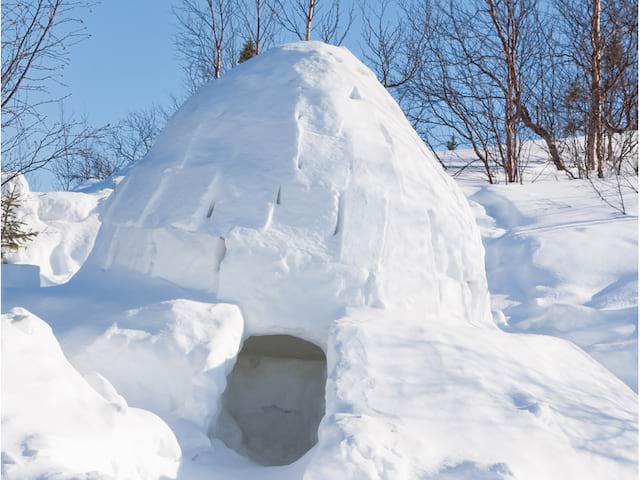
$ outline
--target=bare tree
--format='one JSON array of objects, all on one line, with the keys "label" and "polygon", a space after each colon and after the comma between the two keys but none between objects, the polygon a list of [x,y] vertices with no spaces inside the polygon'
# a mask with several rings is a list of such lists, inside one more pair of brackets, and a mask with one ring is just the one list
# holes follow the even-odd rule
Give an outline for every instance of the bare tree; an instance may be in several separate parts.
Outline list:
[{"label": "bare tree", "polygon": [[313,23],[316,11],[316,5],[321,0],[292,0],[288,3],[283,0],[276,0],[276,7],[275,11],[278,21],[283,28],[294,35],[300,40],[310,41]]},{"label": "bare tree", "polygon": [[268,48],[272,45],[280,27],[280,25],[277,20],[276,11],[277,0],[242,0],[239,4],[239,13],[241,28],[240,36],[246,41],[250,39],[253,43],[256,56],[264,50]]},{"label": "bare tree", "polygon": [[[428,138],[442,133],[447,140],[452,133],[469,145],[482,163],[488,180],[493,183],[496,179],[496,167],[503,171],[507,182],[521,181],[519,160],[521,148],[516,99],[516,85],[507,68],[508,57],[497,34],[486,2],[477,0],[472,2],[450,2],[434,3],[429,12],[424,2],[412,2],[405,8],[407,21],[412,22],[411,32],[422,37],[427,30],[424,42],[416,42],[420,47],[420,68],[401,89],[401,97],[406,113],[423,136]],[[416,22],[428,22],[427,26],[416,25]]]},{"label": "bare tree", "polygon": [[[584,132],[586,140],[581,152],[575,151],[579,155],[584,152],[584,173],[588,176],[589,172],[595,169],[597,153],[596,148],[596,134],[592,117],[592,111],[594,107],[594,97],[589,93],[594,86],[599,90],[599,82],[594,82],[596,75],[592,68],[599,68],[598,55],[592,50],[594,46],[598,47],[600,20],[599,0],[597,9],[593,0],[575,0],[568,3],[557,1],[556,6],[564,27],[565,51],[572,61],[570,67],[575,70],[575,79],[568,87],[566,98],[569,108],[574,110],[583,103],[581,119],[576,118],[574,111],[571,115],[576,124],[570,126],[570,133]],[[601,103],[596,98],[595,105],[596,110]],[[594,10],[598,14],[597,19],[593,17]],[[575,161],[582,161],[577,157]],[[583,168],[580,164],[579,171]]]},{"label": "bare tree", "polygon": [[[58,160],[52,163],[46,167],[53,175],[59,188],[66,191],[71,190],[84,181],[102,179],[114,173],[117,167],[115,161],[108,153],[106,139],[112,127],[108,126],[98,129],[94,129],[89,126],[87,120],[83,119],[80,124],[80,128],[91,131],[91,135],[79,137],[62,132],[60,142],[64,147]],[[66,145],[70,142],[75,142],[71,148]]]},{"label": "bare tree", "polygon": [[166,123],[174,108],[164,108],[153,104],[151,107],[128,113],[126,117],[115,125],[109,125],[100,129],[93,129],[92,136],[87,136],[72,149],[66,149],[60,160],[54,163],[50,169],[56,179],[59,187],[64,190],[71,190],[84,182],[91,180],[101,180],[112,175],[121,169],[140,161],[151,149],[157,137]]},{"label": "bare tree", "polygon": [[379,2],[361,1],[360,6],[362,22],[362,37],[363,41],[362,54],[364,60],[375,73],[383,86],[392,90],[402,86],[414,77],[422,65],[423,51],[429,31],[429,22],[428,17],[430,10],[428,4],[424,4],[425,9],[418,19],[412,18],[410,11],[406,16],[402,5],[393,0],[380,0]]},{"label": "bare tree", "polygon": [[50,88],[52,84],[60,84],[63,69],[68,64],[70,47],[89,37],[78,16],[91,5],[85,2],[68,0],[9,0],[2,3],[2,129],[3,137],[2,148],[4,176],[2,182],[3,186],[18,175],[33,172],[62,157],[67,149],[76,148],[85,136],[92,135],[92,130],[81,128],[81,123],[61,118],[52,122],[46,112],[54,110],[50,104],[61,104],[64,98],[51,95]]},{"label": "bare tree", "polygon": [[236,14],[236,0],[180,0],[179,4],[172,9],[178,25],[178,33],[175,40],[175,44],[182,61],[189,91],[193,92],[210,79],[219,79],[224,72],[236,64],[237,57],[234,18]]},{"label": "bare tree", "polygon": [[637,2],[629,0],[610,0],[604,4],[603,16],[607,33],[602,62],[602,85],[603,99],[602,122],[606,152],[604,156],[604,163],[609,165],[617,174],[621,172],[623,163],[628,156],[636,157],[637,151],[638,109],[638,31]]},{"label": "bare tree", "polygon": [[[555,2],[563,30],[564,54],[569,60],[567,68],[572,79],[567,85],[565,91],[566,116],[564,129],[571,135],[585,136],[584,142],[569,139],[573,145],[581,146],[575,152],[579,175],[587,176],[595,171],[600,179],[607,175],[607,163],[622,164],[622,157],[616,154],[616,144],[635,144],[637,135],[637,0],[568,0]],[[635,154],[634,149],[622,148],[619,153]]]},{"label": "bare tree", "polygon": [[602,138],[601,134],[602,128],[602,114],[603,98],[601,84],[601,65],[604,48],[601,32],[601,17],[602,13],[601,0],[591,0],[590,11],[590,27],[589,31],[590,45],[590,50],[589,54],[590,60],[590,101],[589,124],[587,135],[587,163],[592,170],[597,165],[598,177],[603,178],[603,161]]},{"label": "bare tree", "polygon": [[353,3],[347,11],[341,10],[341,2],[338,0],[334,0],[330,5],[326,12],[322,12],[318,26],[319,36],[323,42],[338,45],[342,45],[354,22],[355,18],[355,8]]},{"label": "bare tree", "polygon": [[341,9],[341,4],[340,0],[296,0],[276,0],[276,13],[278,21],[285,30],[294,35],[300,40],[311,40],[313,32],[319,32],[319,36],[322,41],[340,46],[348,34],[354,20],[354,8],[352,4],[345,18]]},{"label": "bare tree", "polygon": [[168,110],[155,104],[151,107],[131,112],[120,122],[108,132],[105,141],[112,156],[117,159],[115,164],[117,168],[125,165],[134,163],[142,159],[150,150],[165,124],[172,113],[173,109]]}]

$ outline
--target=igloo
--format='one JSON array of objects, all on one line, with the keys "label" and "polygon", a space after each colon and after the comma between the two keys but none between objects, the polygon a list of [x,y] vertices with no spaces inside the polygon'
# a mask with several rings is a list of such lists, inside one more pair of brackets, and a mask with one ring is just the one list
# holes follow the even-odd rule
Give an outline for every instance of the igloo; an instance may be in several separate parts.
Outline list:
[{"label": "igloo", "polygon": [[275,49],[228,73],[223,80],[205,85],[171,120],[150,154],[129,174],[112,199],[89,263],[103,269],[124,269],[167,280],[183,287],[209,292],[216,299],[241,305],[248,335],[278,332],[300,332],[300,336],[325,348],[329,327],[345,308],[394,307],[426,312],[449,323],[491,323],[481,241],[465,197],[426,148],[394,101],[372,73],[345,49],[310,42]]},{"label": "igloo", "polygon": [[[93,252],[64,292],[105,290],[126,299],[124,311],[100,311],[91,330],[82,324],[63,333],[66,351],[76,369],[99,372],[133,406],[151,410],[170,425],[182,449],[178,478],[379,479],[484,478],[488,479],[633,478],[636,472],[636,399],[632,391],[573,344],[555,338],[504,333],[492,321],[480,235],[465,197],[424,145],[396,103],[371,72],[346,49],[315,42],[303,42],[271,49],[201,88],[172,118],[148,156],[133,168],[111,196]],[[87,310],[102,308],[100,300],[87,299]]]}]

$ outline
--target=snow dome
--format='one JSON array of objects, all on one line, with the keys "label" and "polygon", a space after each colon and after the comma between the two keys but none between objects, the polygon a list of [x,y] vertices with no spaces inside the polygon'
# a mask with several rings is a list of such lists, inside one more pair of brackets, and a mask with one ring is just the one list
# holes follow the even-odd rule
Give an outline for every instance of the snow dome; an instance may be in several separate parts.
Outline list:
[{"label": "snow dome", "polygon": [[490,321],[481,242],[467,200],[422,143],[395,102],[370,71],[345,49],[314,42],[304,42],[270,50],[204,87],[174,116],[148,156],[119,186],[104,221],[90,263],[102,269],[128,269],[189,288],[207,291],[217,298],[241,306],[248,335],[292,332],[325,348],[329,325],[348,307],[401,307],[425,313],[430,322],[486,323]]},{"label": "snow dome", "polygon": [[[102,418],[106,407],[148,411],[148,449],[125,460],[106,451],[91,465],[47,447],[64,443],[72,453],[82,446],[85,434],[32,429],[26,433],[8,423],[8,478],[20,478],[21,464],[33,465],[31,472],[99,473],[116,478],[359,480],[635,478],[637,473],[637,406],[633,391],[572,343],[548,336],[507,334],[493,324],[486,282],[481,239],[469,207],[459,188],[431,155],[388,92],[348,50],[310,41],[272,48],[201,88],[173,117],[146,158],[132,169],[111,196],[93,251],[79,273],[65,286],[42,291],[28,308],[54,323],[68,361],[102,393],[93,410]],[[27,311],[14,310],[3,321],[7,326],[43,323]],[[120,432],[137,420],[139,413],[118,415]],[[56,416],[60,407],[53,398],[41,415]],[[9,397],[9,406],[20,411],[22,396]],[[42,456],[24,455],[36,440]],[[40,385],[37,374],[27,384]],[[29,329],[15,327],[16,337]]]}]

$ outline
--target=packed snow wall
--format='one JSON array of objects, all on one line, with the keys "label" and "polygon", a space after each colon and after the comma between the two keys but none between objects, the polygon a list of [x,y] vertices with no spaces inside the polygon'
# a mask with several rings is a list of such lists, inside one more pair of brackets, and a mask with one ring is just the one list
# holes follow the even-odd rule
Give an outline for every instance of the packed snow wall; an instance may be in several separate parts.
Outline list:
[{"label": "packed snow wall", "polygon": [[428,313],[429,321],[487,323],[490,317],[481,241],[466,200],[416,134],[389,93],[347,49],[307,41],[274,49],[229,72],[225,77],[202,87],[175,115],[148,156],[124,180],[113,197],[87,268],[130,270],[216,295],[219,300],[241,305],[248,334],[299,332],[301,337],[325,346],[328,326],[347,307],[394,306]]}]

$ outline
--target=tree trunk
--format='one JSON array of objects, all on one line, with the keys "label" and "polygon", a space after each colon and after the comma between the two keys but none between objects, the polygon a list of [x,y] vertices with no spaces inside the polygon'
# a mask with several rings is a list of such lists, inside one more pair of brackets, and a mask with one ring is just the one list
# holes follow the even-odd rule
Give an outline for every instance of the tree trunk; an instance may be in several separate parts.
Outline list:
[{"label": "tree trunk", "polygon": [[262,5],[261,0],[257,0],[256,3],[256,34],[255,51],[255,55],[260,54],[261,46],[261,15]]},{"label": "tree trunk", "polygon": [[600,30],[601,18],[601,0],[593,0],[590,37],[591,45],[591,93],[590,112],[589,125],[587,139],[587,168],[592,171],[597,168],[598,177],[604,177],[603,166],[602,133],[602,100],[601,77],[601,65],[602,51]]},{"label": "tree trunk", "polygon": [[542,138],[547,146],[552,161],[558,171],[566,171],[572,177],[571,173],[567,170],[562,161],[560,155],[556,142],[551,133],[543,127],[532,120],[528,111],[523,105],[519,105],[519,114],[525,126],[535,133],[537,135]]},{"label": "tree trunk", "polygon": [[506,143],[505,147],[506,151],[505,165],[508,183],[513,183],[518,181],[518,167],[517,150],[516,127],[515,122],[508,118],[505,124]]},{"label": "tree trunk", "polygon": [[519,173],[519,154],[517,146],[517,132],[518,110],[517,112],[518,80],[516,70],[515,45],[511,44],[509,48],[505,51],[507,66],[507,91],[505,109],[506,159],[508,182],[513,183],[518,181]]},{"label": "tree trunk", "polygon": [[306,21],[305,40],[310,42],[311,38],[311,30],[316,0],[309,0],[308,10],[307,15]]}]

